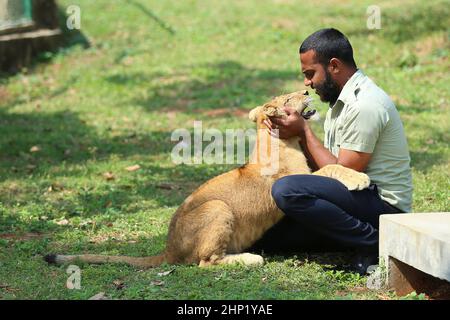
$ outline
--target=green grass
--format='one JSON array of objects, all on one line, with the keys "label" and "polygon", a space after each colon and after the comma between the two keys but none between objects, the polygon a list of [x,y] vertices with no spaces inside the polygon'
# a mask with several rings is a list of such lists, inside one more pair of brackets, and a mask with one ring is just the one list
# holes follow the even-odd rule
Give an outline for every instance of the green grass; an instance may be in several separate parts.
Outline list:
[{"label": "green grass", "polygon": [[[305,3],[300,5],[294,1],[116,1],[62,0],[59,5],[79,4],[82,10],[82,31],[92,44],[88,50],[77,44],[56,54],[46,54],[30,69],[0,80],[0,298],[7,299],[86,299],[101,291],[111,298],[130,299],[395,299],[393,292],[365,290],[366,278],[350,273],[331,271],[326,267],[334,262],[302,253],[290,257],[269,256],[267,264],[260,268],[234,266],[200,269],[194,266],[166,266],[144,271],[121,265],[81,266],[81,290],[69,290],[65,287],[67,276],[65,267],[46,266],[41,257],[48,252],[152,255],[163,250],[169,219],[179,204],[201,183],[234,167],[225,165],[176,166],[171,161],[170,152],[174,145],[170,140],[171,131],[178,128],[192,128],[194,120],[203,120],[203,128],[253,128],[244,113],[275,95],[302,88],[297,52],[300,41],[320,27],[332,26],[342,30],[351,39],[358,65],[394,98],[401,115],[410,147],[413,171],[415,212],[449,211],[449,94],[449,6],[440,1],[378,1],[382,14],[382,30],[366,30],[366,9],[371,1]],[[125,167],[140,164],[141,170],[127,172]],[[322,117],[328,107],[324,104],[316,103]],[[113,172],[115,180],[105,180],[104,172]],[[322,136],[321,123],[314,123],[314,130]],[[170,190],[160,187],[164,182],[178,187]],[[170,275],[159,277],[157,273],[173,269]],[[34,145],[39,147],[39,152],[29,152]]]}]

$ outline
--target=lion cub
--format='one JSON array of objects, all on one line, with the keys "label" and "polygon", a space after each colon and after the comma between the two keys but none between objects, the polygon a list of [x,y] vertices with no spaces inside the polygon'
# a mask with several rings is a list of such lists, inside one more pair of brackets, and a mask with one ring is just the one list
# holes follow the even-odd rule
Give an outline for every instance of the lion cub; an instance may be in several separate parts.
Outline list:
[{"label": "lion cub", "polygon": [[[242,263],[249,265],[263,263],[263,258],[259,255],[242,252],[258,240],[265,232],[282,218],[283,214],[277,207],[271,196],[271,187],[276,180],[287,175],[312,173],[295,137],[284,140],[271,137],[263,122],[268,116],[285,115],[282,107],[287,106],[293,107],[306,118],[308,114],[303,113],[310,101],[306,90],[276,97],[264,105],[251,110],[249,118],[256,122],[258,130],[255,146],[248,163],[241,167],[220,175],[204,183],[184,201],[172,217],[169,228],[166,248],[160,255],[147,257],[109,256],[87,254],[79,255],[46,255],[46,262],[61,264],[78,260],[89,263],[125,263],[142,268],[154,267],[163,263],[176,264],[197,264],[202,267],[215,264]],[[361,190],[369,185],[369,176],[338,165],[329,165],[311,174],[336,178],[351,190]],[[277,170],[270,170],[273,163],[270,156],[274,145],[277,145]],[[266,174],[261,174],[266,169]]]}]

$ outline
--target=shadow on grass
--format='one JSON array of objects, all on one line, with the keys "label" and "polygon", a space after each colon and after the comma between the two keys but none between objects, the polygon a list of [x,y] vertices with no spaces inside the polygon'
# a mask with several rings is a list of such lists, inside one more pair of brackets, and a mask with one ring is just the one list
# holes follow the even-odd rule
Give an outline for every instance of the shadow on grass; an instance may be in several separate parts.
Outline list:
[{"label": "shadow on grass", "polygon": [[425,106],[426,102],[419,101],[419,102],[410,105],[400,104],[396,105],[396,107],[400,113],[401,114],[410,114],[412,115],[425,113],[429,113],[433,112],[429,108]]},{"label": "shadow on grass", "polygon": [[446,130],[446,128],[441,128],[429,122],[414,120],[415,124],[414,127],[415,131],[426,137],[419,141],[414,141],[414,147],[410,146],[411,166],[418,171],[425,173],[432,170],[433,166],[437,165],[441,165],[449,162],[448,153],[444,151],[447,147],[450,140],[449,134]]},{"label": "shadow on grass", "polygon": [[432,152],[428,151],[410,151],[411,161],[411,167],[425,174],[426,173],[432,170],[434,165],[438,165],[447,163],[450,159],[446,156],[441,153]]},{"label": "shadow on grass", "polygon": [[285,81],[298,79],[299,75],[297,71],[271,70],[248,68],[237,62],[228,60],[217,63],[200,65],[173,74],[156,73],[148,75],[140,73],[115,75],[107,77],[106,81],[122,86],[132,86],[145,83],[153,83],[147,93],[145,98],[133,98],[129,105],[138,105],[149,111],[179,111],[193,114],[221,108],[235,109],[249,104],[253,106],[257,103],[261,103],[261,99],[280,94]]},{"label": "shadow on grass", "polygon": [[350,262],[354,256],[355,253],[351,251],[343,251],[307,250],[303,251],[300,249],[296,251],[289,251],[273,253],[268,253],[264,254],[266,258],[270,261],[282,262],[288,259],[294,258],[297,260],[296,267],[297,267],[306,263],[315,263],[321,265],[326,270],[345,271],[349,271],[348,268]]},{"label": "shadow on grass", "polygon": [[123,157],[129,157],[135,155],[148,155],[169,154],[173,146],[170,140],[170,134],[165,132],[150,132],[145,135],[138,135],[132,132],[126,135],[114,137],[110,139],[101,137],[75,113],[70,111],[47,113],[37,111],[33,113],[8,113],[0,110],[0,175],[1,179],[12,176],[17,178],[37,171],[40,167],[42,174],[55,165],[79,163],[84,163],[89,160],[100,160],[115,155]]}]

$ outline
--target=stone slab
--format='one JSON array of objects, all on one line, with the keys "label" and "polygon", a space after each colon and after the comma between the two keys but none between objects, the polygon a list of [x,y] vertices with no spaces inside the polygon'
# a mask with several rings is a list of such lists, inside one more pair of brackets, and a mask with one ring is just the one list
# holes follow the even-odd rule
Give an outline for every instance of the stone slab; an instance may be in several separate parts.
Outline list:
[{"label": "stone slab", "polygon": [[450,281],[450,213],[445,212],[441,213],[417,213],[381,215],[379,235],[380,256],[385,262],[389,270],[389,257],[392,257],[427,274],[443,280]]}]

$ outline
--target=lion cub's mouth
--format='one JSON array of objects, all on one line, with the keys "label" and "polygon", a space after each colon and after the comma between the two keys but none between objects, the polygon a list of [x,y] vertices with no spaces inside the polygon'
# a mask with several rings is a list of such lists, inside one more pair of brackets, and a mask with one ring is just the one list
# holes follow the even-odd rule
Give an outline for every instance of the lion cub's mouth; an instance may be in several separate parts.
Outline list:
[{"label": "lion cub's mouth", "polygon": [[[305,110],[312,107],[313,98],[307,97],[301,101],[296,101],[290,98],[287,99],[282,106],[294,108],[296,110],[301,114],[304,119],[308,120],[316,113],[316,109],[309,110]],[[264,114],[270,117],[283,117],[287,115],[283,108],[269,103],[263,106],[263,110]]]},{"label": "lion cub's mouth", "polygon": [[[316,110],[315,109],[309,110],[305,110],[308,108],[312,108],[313,97],[307,97],[302,101],[300,107],[298,104],[293,106],[296,110],[299,110],[299,112],[302,116],[303,118],[307,120],[311,118],[316,112]],[[289,105],[289,100],[291,99],[289,99],[285,102],[285,106]]]},{"label": "lion cub's mouth", "polygon": [[302,117],[308,120],[309,119],[315,114],[316,114],[316,109],[306,110],[308,108],[312,108],[313,97],[307,97],[303,102],[303,106],[304,106],[301,112]]}]

